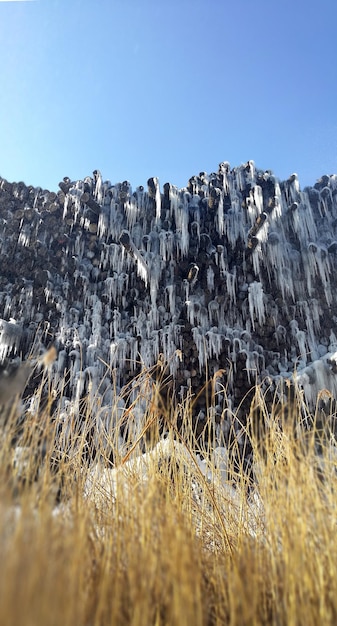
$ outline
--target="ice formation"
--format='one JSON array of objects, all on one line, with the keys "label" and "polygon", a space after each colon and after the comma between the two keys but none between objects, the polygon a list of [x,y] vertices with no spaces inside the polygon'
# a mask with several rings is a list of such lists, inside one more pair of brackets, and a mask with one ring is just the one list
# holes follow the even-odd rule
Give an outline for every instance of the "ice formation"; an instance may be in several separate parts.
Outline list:
[{"label": "ice formation", "polygon": [[55,387],[60,390],[62,414],[79,412],[81,399],[88,393],[101,412],[108,414],[117,393],[143,369],[153,367],[160,357],[166,364],[175,398],[182,398],[186,392],[198,397],[195,403],[196,416],[211,408],[203,395],[197,396],[207,377],[217,374],[215,422],[226,432],[229,413],[239,407],[243,415],[247,408],[242,399],[252,384],[267,380],[276,385],[295,376],[307,403],[313,406],[323,388],[336,397],[337,305],[337,176],[324,176],[313,186],[301,190],[296,173],[281,183],[270,171],[261,171],[251,161],[234,169],[224,161],[215,173],[192,176],[184,189],[166,182],[161,192],[158,178],[149,178],[146,189],[140,186],[133,191],[128,180],[114,185],[104,180],[98,170],[80,182],[64,178],[57,193],[0,179],[0,257],[2,270],[0,280],[0,361],[27,357],[32,350],[55,345],[59,356],[51,367]]}]

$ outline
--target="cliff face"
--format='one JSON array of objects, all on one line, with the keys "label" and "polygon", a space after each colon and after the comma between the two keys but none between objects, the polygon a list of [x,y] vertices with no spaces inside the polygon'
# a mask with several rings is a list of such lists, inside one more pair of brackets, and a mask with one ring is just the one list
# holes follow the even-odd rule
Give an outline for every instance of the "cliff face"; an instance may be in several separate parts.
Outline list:
[{"label": "cliff face", "polygon": [[[307,402],[312,404],[323,387],[337,395],[337,176],[323,176],[314,186],[301,191],[296,174],[280,183],[270,171],[261,171],[251,162],[231,170],[228,163],[220,163],[217,173],[193,175],[186,187],[180,190],[167,182],[161,192],[157,178],[149,179],[146,191],[140,186],[133,192],[127,181],[113,185],[97,171],[82,181],[62,180],[58,194],[0,179],[0,211],[1,229],[0,252],[0,359],[3,363],[19,354],[24,359],[42,346],[56,345],[58,357],[51,368],[62,407],[71,406],[75,413],[83,396],[89,391],[99,407],[109,410],[116,392],[142,370],[160,361],[166,365],[176,399],[182,399],[190,391],[196,395],[207,379],[217,374],[213,388],[213,417],[223,432],[228,431],[231,416],[253,384],[261,381],[272,389],[279,387],[279,381],[295,376]],[[204,394],[195,403],[195,420],[201,420],[206,411]],[[243,402],[240,411],[243,419],[248,404]]]}]

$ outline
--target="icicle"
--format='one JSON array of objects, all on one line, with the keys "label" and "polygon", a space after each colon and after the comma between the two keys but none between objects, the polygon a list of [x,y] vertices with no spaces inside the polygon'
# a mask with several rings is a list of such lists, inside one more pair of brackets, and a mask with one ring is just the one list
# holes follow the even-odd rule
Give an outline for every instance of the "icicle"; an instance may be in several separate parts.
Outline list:
[{"label": "icicle", "polygon": [[206,346],[205,337],[199,327],[193,327],[192,330],[193,339],[195,344],[197,348],[199,364],[199,370],[201,374],[202,368],[206,365],[208,356]]},{"label": "icicle", "polygon": [[289,178],[287,182],[288,202],[293,202],[297,200],[299,195],[300,189],[299,181],[298,179],[298,175],[294,172]]},{"label": "icicle", "polygon": [[253,190],[252,189],[253,193],[254,202],[256,209],[256,217],[264,212],[263,211],[263,196],[262,189],[260,185],[254,185]]},{"label": "icicle", "polygon": [[231,209],[224,215],[225,233],[233,249],[234,248],[239,238],[245,239],[245,231],[243,217],[243,213],[241,209],[241,201],[236,192],[231,198]]},{"label": "icicle", "polygon": [[225,229],[224,218],[223,197],[223,192],[221,191],[219,199],[219,201],[217,209],[216,222],[217,226],[217,230],[220,236],[224,235]]},{"label": "icicle", "polygon": [[307,355],[308,351],[306,343],[306,339],[304,331],[299,330],[298,326],[298,322],[295,320],[291,320],[290,325],[291,331],[293,336],[296,340],[299,348],[301,360],[300,366],[306,366],[307,360]]},{"label": "icicle", "polygon": [[228,162],[222,162],[221,164],[220,162],[218,169],[218,173],[220,177],[223,181],[223,186],[224,192],[227,196],[228,195],[230,191],[230,184],[229,179],[231,178],[230,167],[230,163]]},{"label": "icicle", "polygon": [[330,209],[333,205],[333,198],[331,189],[329,187],[325,187],[319,192],[320,194],[320,204],[322,208],[321,213],[322,216],[330,218]]},{"label": "icicle", "polygon": [[311,359],[315,360],[319,358],[318,346],[318,342],[315,333],[315,329],[318,333],[320,331],[319,312],[317,307],[318,303],[313,299],[310,304],[306,301],[296,303],[300,310],[301,317],[305,320],[307,331],[307,341],[310,353]]},{"label": "icicle", "polygon": [[176,211],[178,210],[179,198],[179,192],[176,186],[170,184],[169,189],[169,193],[170,211],[171,215],[175,215]]},{"label": "icicle", "polygon": [[91,315],[92,332],[90,342],[95,346],[100,346],[101,340],[102,318],[102,304],[100,300],[97,296],[92,296]]},{"label": "icicle", "polygon": [[144,188],[143,186],[139,186],[136,188],[135,195],[136,201],[139,211],[143,210],[145,207],[145,195]]},{"label": "icicle", "polygon": [[170,374],[175,375],[180,362],[178,356],[178,352],[176,342],[176,331],[174,322],[163,327],[159,332],[161,342],[163,359],[165,362],[169,364]]},{"label": "icicle", "polygon": [[212,325],[214,321],[218,321],[217,322],[219,326],[219,303],[215,300],[210,300],[208,304],[209,323]]},{"label": "icicle", "polygon": [[169,302],[170,314],[173,315],[175,314],[175,306],[176,290],[176,286],[173,284],[169,285],[167,285],[166,288],[167,291],[169,296]]},{"label": "icicle", "polygon": [[49,281],[46,282],[46,288],[45,286],[44,291],[46,302],[48,302],[51,298],[53,294],[54,284]]},{"label": "icicle", "polygon": [[149,269],[144,259],[136,247],[131,239],[129,232],[124,229],[121,234],[119,239],[126,251],[131,257],[135,259],[137,266],[137,273],[144,281],[147,287],[149,276]]},{"label": "icicle", "polygon": [[108,236],[109,232],[109,224],[108,213],[105,211],[101,211],[98,218],[97,231],[97,233],[98,237],[105,238]]},{"label": "icicle", "polygon": [[248,383],[251,385],[256,385],[258,381],[259,367],[259,354],[255,351],[248,351],[246,354],[246,368]]},{"label": "icicle", "polygon": [[277,345],[282,344],[280,345],[284,344],[285,340],[286,340],[287,332],[285,327],[281,325],[278,325],[276,328],[274,335],[276,339],[277,343]]},{"label": "icicle", "polygon": [[190,286],[190,284],[188,280],[187,279],[183,279],[182,283],[183,293],[183,298],[185,302],[187,302],[189,298]]},{"label": "icicle", "polygon": [[189,322],[192,326],[196,323],[200,323],[200,318],[201,304],[198,297],[196,296],[191,296],[190,299],[185,302],[187,309],[187,317],[189,321]]},{"label": "icicle", "polygon": [[96,170],[93,172],[95,181],[94,197],[98,204],[103,204],[103,202],[104,190],[102,177],[100,171]]},{"label": "icicle", "polygon": [[209,292],[213,292],[214,288],[214,272],[211,266],[209,266],[207,270],[207,288]]},{"label": "icicle", "polygon": [[234,168],[233,171],[235,175],[236,188],[242,191],[244,187],[244,183],[243,168],[241,165],[240,167]]},{"label": "icicle", "polygon": [[110,349],[110,363],[111,367],[118,367],[119,370],[122,371],[125,365],[126,361],[128,357],[128,344],[127,340],[125,336],[121,335],[115,339],[111,344]]},{"label": "icicle", "polygon": [[111,308],[112,303],[115,304],[117,300],[117,274],[115,271],[113,276],[109,276],[105,279],[104,283],[106,288],[104,294],[108,299],[109,305]]},{"label": "icicle", "polygon": [[293,223],[293,227],[300,241],[303,248],[305,248],[310,240],[315,242],[317,239],[317,228],[316,223],[309,200],[308,196],[305,192],[301,192],[301,204],[299,204],[297,210],[292,211],[291,215]]},{"label": "icicle", "polygon": [[252,184],[255,182],[256,174],[256,170],[255,163],[253,160],[249,160],[246,165],[245,167],[246,175],[246,183],[248,184]]},{"label": "icicle", "polygon": [[337,349],[337,338],[333,330],[330,331],[329,340],[329,351],[331,352],[335,352]]},{"label": "icicle", "polygon": [[216,248],[215,262],[218,267],[219,267],[220,271],[220,273],[225,275],[225,274],[228,269],[227,257],[226,259],[225,256],[225,249],[223,245],[218,245]]},{"label": "icicle", "polygon": [[22,226],[18,239],[18,243],[23,246],[25,247],[29,247],[30,240],[30,236],[31,232],[30,231],[30,224],[26,224]]},{"label": "icicle", "polygon": [[248,292],[248,297],[250,317],[252,324],[254,330],[255,328],[255,321],[256,317],[260,326],[264,324],[265,320],[264,299],[264,294],[262,284],[259,282],[253,282],[249,285]]},{"label": "icicle", "polygon": [[222,347],[223,335],[218,332],[218,327],[213,327],[208,331],[206,332],[205,336],[208,342],[208,349],[207,351],[209,358],[216,357],[214,358],[218,359],[222,351]]},{"label": "icicle", "polygon": [[236,372],[236,369],[237,357],[240,352],[242,352],[242,344],[241,340],[237,337],[236,336],[233,340],[232,346],[232,350],[230,353],[230,357],[233,363],[234,367],[234,371]]},{"label": "icicle", "polygon": [[118,336],[121,329],[121,314],[119,310],[118,309],[114,309],[112,317],[113,319],[112,330],[113,328],[113,336],[116,337]]},{"label": "icicle", "polygon": [[151,339],[143,339],[141,343],[140,350],[140,358],[141,362],[144,366],[144,368],[150,368],[154,363],[154,355],[157,350],[157,346],[156,342],[154,342],[152,336]]},{"label": "icicle", "polygon": [[316,244],[310,242],[306,252],[303,251],[303,262],[307,285],[308,294],[312,296],[313,288],[312,280],[319,274],[322,283],[327,304],[330,306],[332,302],[332,295],[330,279],[330,273],[331,271],[329,258],[327,252],[323,249],[319,248]]},{"label": "icicle", "polygon": [[170,231],[161,230],[159,234],[160,248],[160,255],[165,262],[170,261],[174,259],[174,244],[175,240],[174,233]]},{"label": "icicle", "polygon": [[156,210],[156,220],[159,220],[161,215],[161,199],[160,188],[158,179],[154,179],[156,180],[156,190],[155,194]]},{"label": "icicle", "polygon": [[176,187],[170,185],[169,190],[170,215],[174,216],[176,225],[176,234],[175,232],[177,249],[177,255],[186,256],[188,252],[189,244],[189,235],[188,231],[189,217],[189,201],[191,197],[187,191],[183,189],[179,192]]},{"label": "icicle", "polygon": [[326,301],[329,307],[332,303],[332,295],[330,279],[330,275],[331,271],[329,258],[327,252],[324,248],[319,248],[317,256],[317,265],[319,270],[319,274],[321,279],[324,290]]},{"label": "icicle", "polygon": [[187,209],[183,206],[179,208],[176,214],[176,226],[177,232],[176,231],[177,254],[178,259],[187,256],[189,248],[189,236],[188,227],[189,217]]},{"label": "icicle", "polygon": [[226,279],[226,288],[228,295],[229,293],[230,301],[231,305],[236,305],[236,272],[234,267],[234,271],[233,274],[229,272],[226,271],[224,274]]},{"label": "icicle", "polygon": [[74,252],[77,257],[81,260],[83,256],[84,252],[85,243],[84,238],[83,238],[81,233],[77,233],[74,244]]},{"label": "icicle", "polygon": [[160,188],[158,178],[154,177],[153,177],[147,180],[148,187],[148,198],[149,198],[154,201],[156,209],[156,221],[157,223],[160,219],[161,215],[161,199]]},{"label": "icicle", "polygon": [[197,221],[193,221],[190,225],[191,236],[193,243],[199,247],[200,243],[200,223]]},{"label": "icicle", "polygon": [[18,351],[22,335],[22,326],[16,322],[17,321],[11,318],[8,322],[0,318],[0,363],[13,351],[14,355]]}]

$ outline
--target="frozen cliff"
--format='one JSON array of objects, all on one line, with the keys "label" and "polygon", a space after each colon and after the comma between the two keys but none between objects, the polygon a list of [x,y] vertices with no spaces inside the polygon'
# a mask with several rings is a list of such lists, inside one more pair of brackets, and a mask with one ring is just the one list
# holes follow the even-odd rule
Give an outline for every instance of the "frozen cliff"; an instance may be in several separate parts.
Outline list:
[{"label": "frozen cliff", "polygon": [[54,344],[58,354],[51,371],[62,411],[79,411],[81,399],[89,392],[101,412],[105,407],[107,415],[116,393],[139,372],[160,362],[166,364],[173,398],[180,401],[189,393],[196,395],[207,379],[214,377],[211,402],[204,392],[195,402],[195,419],[202,422],[208,407],[217,426],[226,434],[233,411],[239,407],[243,421],[247,409],[246,392],[258,381],[275,390],[281,381],[295,377],[306,402],[313,407],[320,390],[326,389],[337,396],[337,175],[323,176],[314,186],[301,190],[296,173],[282,183],[269,171],[260,171],[252,161],[234,169],[224,161],[215,173],[192,176],[183,190],[167,183],[161,188],[156,178],[149,178],[146,189],[140,186],[134,192],[127,181],[115,184],[103,180],[99,171],[81,181],[62,180],[58,193],[0,180],[0,360],[4,366]]}]

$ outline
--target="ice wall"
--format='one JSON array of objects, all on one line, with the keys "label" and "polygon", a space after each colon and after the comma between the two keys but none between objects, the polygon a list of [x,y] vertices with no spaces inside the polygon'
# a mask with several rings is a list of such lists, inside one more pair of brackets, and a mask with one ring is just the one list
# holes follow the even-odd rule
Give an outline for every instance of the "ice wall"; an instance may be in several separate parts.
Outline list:
[{"label": "ice wall", "polygon": [[[40,346],[56,345],[58,357],[51,373],[65,405],[78,412],[81,398],[90,392],[96,406],[110,410],[115,393],[143,369],[154,365],[160,357],[168,366],[176,398],[182,398],[189,390],[196,395],[206,379],[218,372],[212,398],[215,417],[226,430],[226,408],[246,410],[241,401],[251,384],[265,380],[277,386],[279,379],[290,378],[294,371],[307,401],[313,404],[322,387],[336,394],[337,248],[337,176],[324,176],[312,187],[301,190],[296,173],[282,183],[269,171],[261,171],[251,161],[234,169],[225,161],[215,172],[191,177],[184,189],[166,182],[161,191],[158,179],[150,178],[145,189],[140,186],[134,192],[127,181],[113,185],[97,171],[80,182],[64,178],[57,193],[0,179],[0,360],[26,357]],[[195,403],[196,420],[205,415],[205,395]]]}]

